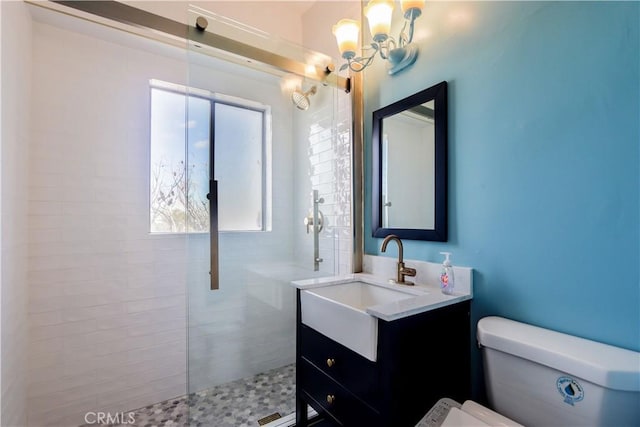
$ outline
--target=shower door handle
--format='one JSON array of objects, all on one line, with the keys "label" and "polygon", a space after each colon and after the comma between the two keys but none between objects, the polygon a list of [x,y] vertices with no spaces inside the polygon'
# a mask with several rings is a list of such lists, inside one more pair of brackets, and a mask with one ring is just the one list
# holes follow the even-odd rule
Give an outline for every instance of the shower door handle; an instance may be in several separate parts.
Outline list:
[{"label": "shower door handle", "polygon": [[[319,210],[319,204],[324,203],[324,199],[319,197],[319,190],[313,190],[313,222],[312,222],[314,242],[314,271],[318,271],[320,262],[323,262],[323,260],[319,255],[319,235],[324,225],[324,217]],[[309,227],[307,224],[307,233]]]},{"label": "shower door handle", "polygon": [[210,289],[215,290],[219,289],[219,264],[218,257],[219,253],[218,246],[218,197],[217,180],[210,180],[209,187],[209,194],[206,195],[209,200],[210,214]]}]

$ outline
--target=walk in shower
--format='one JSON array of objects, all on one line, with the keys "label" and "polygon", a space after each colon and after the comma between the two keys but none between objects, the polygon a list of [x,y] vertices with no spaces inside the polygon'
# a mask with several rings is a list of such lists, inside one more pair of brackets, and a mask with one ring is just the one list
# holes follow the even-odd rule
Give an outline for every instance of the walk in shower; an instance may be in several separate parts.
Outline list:
[{"label": "walk in shower", "polygon": [[[234,426],[262,424],[295,412],[295,291],[288,283],[297,279],[351,273],[353,251],[352,202],[352,102],[343,77],[336,77],[332,64],[338,61],[269,36],[202,8],[184,5],[185,39],[162,33],[169,21],[154,29],[133,26],[137,13],[116,21],[62,3],[49,8],[31,4],[31,139],[29,145],[29,351],[27,405],[29,425],[158,424]],[[248,58],[207,43],[208,33],[251,46]],[[254,52],[286,59],[258,61]],[[316,71],[283,64],[310,64]],[[107,15],[114,4],[103,2]]]}]

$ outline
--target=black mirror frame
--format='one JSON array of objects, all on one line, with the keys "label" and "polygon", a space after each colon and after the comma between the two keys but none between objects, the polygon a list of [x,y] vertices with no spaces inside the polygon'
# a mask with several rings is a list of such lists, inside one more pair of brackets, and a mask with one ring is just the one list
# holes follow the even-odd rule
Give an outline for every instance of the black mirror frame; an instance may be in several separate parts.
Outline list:
[{"label": "black mirror frame", "polygon": [[[448,165],[448,127],[447,82],[444,81],[433,86],[373,112],[372,145],[372,225],[373,237],[382,238],[392,234],[396,235],[402,239],[446,242],[448,237],[448,196]],[[434,229],[382,228],[382,199],[381,195],[382,183],[382,149],[383,119],[431,100],[435,101],[435,197],[435,213]]]}]

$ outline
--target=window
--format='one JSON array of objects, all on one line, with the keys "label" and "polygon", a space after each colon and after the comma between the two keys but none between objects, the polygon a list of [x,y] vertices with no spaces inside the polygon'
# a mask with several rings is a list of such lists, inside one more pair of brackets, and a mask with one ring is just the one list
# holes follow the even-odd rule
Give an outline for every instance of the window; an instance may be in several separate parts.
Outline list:
[{"label": "window", "polygon": [[150,174],[150,232],[155,233],[193,233],[209,231],[209,202],[207,198],[210,175],[210,158],[214,159],[214,176],[218,183],[218,227],[220,231],[261,231],[270,229],[270,110],[268,106],[249,101],[153,81],[151,89]]}]

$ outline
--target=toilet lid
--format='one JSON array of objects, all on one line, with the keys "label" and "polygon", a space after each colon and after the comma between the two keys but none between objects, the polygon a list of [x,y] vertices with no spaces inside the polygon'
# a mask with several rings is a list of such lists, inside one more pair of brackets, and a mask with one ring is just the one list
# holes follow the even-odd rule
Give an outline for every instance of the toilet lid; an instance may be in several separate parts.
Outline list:
[{"label": "toilet lid", "polygon": [[460,408],[451,407],[447,416],[441,426],[446,426],[451,427],[458,426],[471,427],[482,426],[505,427],[525,427],[520,424],[471,400],[466,400]]},{"label": "toilet lid", "polygon": [[466,412],[483,421],[489,425],[496,427],[525,427],[511,419],[491,410],[490,409],[471,400],[466,400],[463,404],[461,409]]},{"label": "toilet lid", "polygon": [[457,408],[451,407],[447,416],[441,425],[443,427],[458,427],[462,426],[467,427],[483,427],[490,426],[490,424],[487,424],[479,419]]}]

